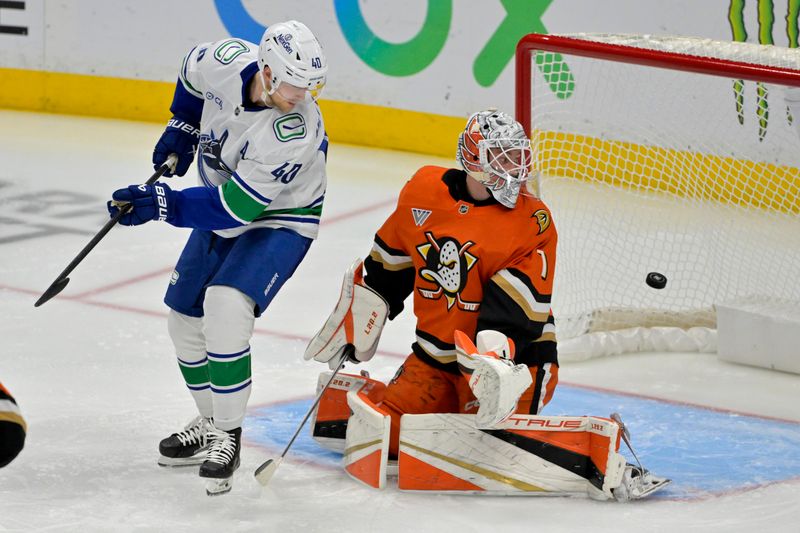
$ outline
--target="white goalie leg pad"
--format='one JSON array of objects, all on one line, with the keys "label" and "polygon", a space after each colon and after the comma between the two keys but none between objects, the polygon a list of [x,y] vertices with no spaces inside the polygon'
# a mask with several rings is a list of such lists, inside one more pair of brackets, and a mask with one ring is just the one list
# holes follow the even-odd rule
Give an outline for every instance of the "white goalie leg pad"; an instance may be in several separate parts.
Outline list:
[{"label": "white goalie leg pad", "polygon": [[[345,444],[346,430],[351,413],[351,409],[348,405],[347,393],[351,391],[362,393],[372,400],[377,401],[383,397],[383,392],[386,387],[384,383],[370,378],[366,372],[362,371],[361,375],[355,375],[340,372],[325,391],[311,416],[311,421],[310,425],[313,439],[324,448],[341,453],[345,451]],[[330,379],[332,372],[326,371],[319,374],[316,394],[318,395]]]},{"label": "white goalie leg pad", "polygon": [[362,260],[357,260],[345,273],[339,299],[334,310],[318,333],[311,339],[304,354],[306,360],[314,359],[323,362],[328,362],[333,370],[344,347],[349,344],[355,348],[354,357],[359,361],[368,361],[375,353],[382,329],[388,316],[388,305],[382,297],[363,283]]},{"label": "white goalie leg pad", "polygon": [[400,436],[398,486],[401,490],[510,495],[539,495],[590,496],[597,499],[613,499],[612,489],[620,485],[625,467],[624,458],[617,453],[619,442],[619,426],[610,420],[596,417],[546,417],[514,414],[496,430],[479,430],[475,426],[472,414],[429,414],[425,415],[402,415]]},{"label": "white goalie leg pad", "polygon": [[383,489],[386,485],[391,419],[389,415],[369,399],[366,394],[349,391],[347,395],[348,404],[352,412],[348,422],[346,434],[346,444],[343,457],[343,466],[350,477],[373,488]]},{"label": "white goalie leg pad", "polygon": [[470,373],[469,386],[480,404],[475,421],[477,428],[493,428],[513,414],[520,397],[532,383],[532,378],[528,367],[524,365],[515,365],[511,359],[513,350],[507,337],[500,332],[488,330],[477,333],[477,347],[461,331],[456,331],[454,335],[457,351],[457,360],[463,372]]}]

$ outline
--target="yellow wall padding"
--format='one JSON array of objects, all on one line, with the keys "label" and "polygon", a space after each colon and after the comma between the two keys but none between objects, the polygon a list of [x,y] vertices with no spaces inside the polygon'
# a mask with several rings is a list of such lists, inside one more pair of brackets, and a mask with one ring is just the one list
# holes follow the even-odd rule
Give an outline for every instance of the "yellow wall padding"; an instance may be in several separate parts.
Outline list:
[{"label": "yellow wall padding", "polygon": [[[174,83],[28,70],[0,68],[0,107],[9,109],[115,118],[164,123],[170,118],[169,108],[174,90]],[[467,119],[383,107],[329,100],[320,100],[322,111],[330,141],[429,154],[450,158],[454,156],[457,138]]]}]

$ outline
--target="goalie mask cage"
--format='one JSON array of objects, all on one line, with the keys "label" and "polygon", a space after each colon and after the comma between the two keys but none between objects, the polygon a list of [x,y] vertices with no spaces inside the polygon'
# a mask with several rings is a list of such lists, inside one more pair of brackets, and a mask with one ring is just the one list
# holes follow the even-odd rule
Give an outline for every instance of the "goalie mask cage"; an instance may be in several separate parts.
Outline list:
[{"label": "goalie mask cage", "polygon": [[[687,37],[595,34],[552,35],[530,34],[518,42],[516,60],[516,116],[531,135],[534,154],[532,189],[550,206],[559,235],[558,260],[552,306],[560,342],[598,332],[662,330],[661,326],[684,332],[704,329],[714,335],[716,303],[741,299],[750,302],[800,302],[800,138],[784,99],[788,86],[800,86],[800,50]],[[715,339],[690,346],[678,338],[673,346],[661,345],[654,349],[715,350]],[[644,283],[648,272],[662,272],[669,281],[660,291]],[[648,349],[637,339],[632,349]]]}]

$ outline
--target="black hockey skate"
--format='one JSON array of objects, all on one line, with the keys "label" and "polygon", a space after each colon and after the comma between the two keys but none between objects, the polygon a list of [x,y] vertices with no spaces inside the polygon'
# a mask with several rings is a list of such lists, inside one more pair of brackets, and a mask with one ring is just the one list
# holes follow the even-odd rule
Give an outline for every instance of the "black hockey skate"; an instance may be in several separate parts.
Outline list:
[{"label": "black hockey skate", "polygon": [[205,460],[208,446],[207,432],[214,427],[209,419],[199,416],[193,420],[180,432],[174,433],[160,442],[159,449],[161,455],[158,461],[159,466],[189,466],[201,464]]},{"label": "black hockey skate", "polygon": [[241,427],[226,432],[215,428],[207,433],[209,444],[208,453],[206,459],[201,465],[199,473],[200,477],[209,479],[206,485],[207,495],[212,496],[224,494],[231,490],[233,473],[240,466],[241,432]]}]

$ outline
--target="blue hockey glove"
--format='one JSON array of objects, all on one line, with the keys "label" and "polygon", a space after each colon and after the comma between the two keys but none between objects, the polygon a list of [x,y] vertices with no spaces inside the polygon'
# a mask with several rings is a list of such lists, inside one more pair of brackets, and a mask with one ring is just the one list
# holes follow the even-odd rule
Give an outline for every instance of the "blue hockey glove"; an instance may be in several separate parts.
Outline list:
[{"label": "blue hockey glove", "polygon": [[178,161],[174,172],[168,171],[163,174],[166,178],[174,175],[184,176],[193,160],[199,139],[200,132],[199,128],[182,120],[174,115],[168,123],[164,132],[154,148],[153,157],[154,168],[158,169],[172,152],[178,155]]},{"label": "blue hockey glove", "polygon": [[119,224],[130,226],[140,225],[153,220],[170,220],[173,214],[175,193],[164,183],[157,182],[152,185],[131,185],[126,188],[119,189],[112,194],[112,201],[107,202],[107,208],[111,217],[116,216],[122,206],[126,204],[131,204],[133,208],[120,218]]}]

